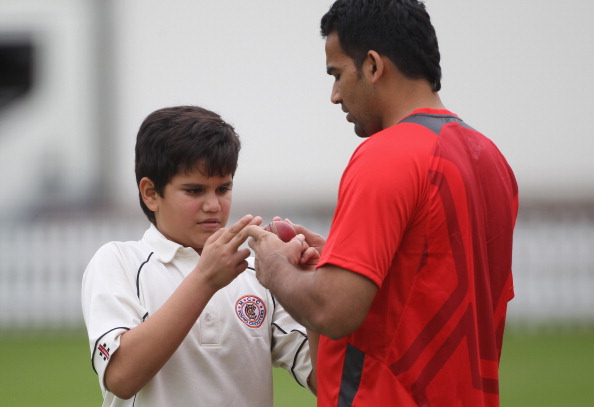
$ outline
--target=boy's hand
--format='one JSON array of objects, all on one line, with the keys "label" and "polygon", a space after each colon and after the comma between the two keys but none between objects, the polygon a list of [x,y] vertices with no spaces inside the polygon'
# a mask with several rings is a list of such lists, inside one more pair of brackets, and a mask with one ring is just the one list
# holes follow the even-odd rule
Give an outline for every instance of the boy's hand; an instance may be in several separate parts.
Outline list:
[{"label": "boy's hand", "polygon": [[248,248],[238,249],[247,239],[248,235],[237,236],[243,229],[252,225],[256,226],[261,224],[263,218],[246,215],[237,222],[228,228],[224,228],[220,229],[207,239],[201,254],[200,260],[195,269],[210,283],[214,290],[218,290],[226,286],[236,277],[245,270],[248,264],[246,258],[251,254]]}]

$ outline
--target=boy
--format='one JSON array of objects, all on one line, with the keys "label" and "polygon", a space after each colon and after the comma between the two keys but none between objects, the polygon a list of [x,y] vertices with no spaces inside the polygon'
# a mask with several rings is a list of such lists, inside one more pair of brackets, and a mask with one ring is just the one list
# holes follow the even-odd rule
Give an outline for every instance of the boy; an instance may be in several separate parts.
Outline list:
[{"label": "boy", "polygon": [[272,367],[282,367],[290,371],[299,384],[306,386],[312,371],[306,330],[292,319],[266,289],[257,282],[248,248],[239,249],[243,241],[236,236],[245,226],[261,224],[261,218],[247,215],[225,230],[231,207],[233,178],[237,165],[240,142],[233,128],[215,113],[199,107],[180,106],[157,110],[148,116],[139,129],[136,145],[136,176],[141,207],[152,224],[138,242],[111,242],[100,248],[90,262],[83,277],[82,296],[83,313],[89,336],[93,367],[99,377],[105,406],[272,406]]}]

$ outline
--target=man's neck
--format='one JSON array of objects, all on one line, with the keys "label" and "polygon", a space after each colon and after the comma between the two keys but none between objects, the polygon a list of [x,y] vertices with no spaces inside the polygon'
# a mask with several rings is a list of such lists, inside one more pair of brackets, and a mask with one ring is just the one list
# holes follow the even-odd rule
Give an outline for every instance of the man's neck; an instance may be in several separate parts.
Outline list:
[{"label": "man's neck", "polygon": [[445,109],[445,108],[438,93],[432,91],[429,85],[426,81],[418,80],[409,80],[404,85],[401,83],[398,88],[391,94],[393,95],[387,102],[388,108],[385,117],[384,124],[384,128],[389,127],[399,122],[414,111],[422,108],[439,109]]}]

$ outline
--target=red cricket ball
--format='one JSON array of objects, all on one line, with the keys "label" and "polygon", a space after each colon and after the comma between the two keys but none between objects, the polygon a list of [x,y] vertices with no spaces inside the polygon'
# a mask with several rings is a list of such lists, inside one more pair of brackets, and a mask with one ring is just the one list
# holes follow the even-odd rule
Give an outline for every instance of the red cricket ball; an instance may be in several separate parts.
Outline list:
[{"label": "red cricket ball", "polygon": [[286,222],[282,221],[273,221],[263,228],[270,232],[275,233],[283,242],[289,242],[297,234],[295,230],[292,225]]}]

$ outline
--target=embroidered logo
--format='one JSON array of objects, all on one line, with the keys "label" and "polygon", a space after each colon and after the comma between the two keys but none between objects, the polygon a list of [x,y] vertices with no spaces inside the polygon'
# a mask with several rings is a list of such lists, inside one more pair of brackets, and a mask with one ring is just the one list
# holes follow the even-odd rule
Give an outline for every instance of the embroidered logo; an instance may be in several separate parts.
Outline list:
[{"label": "embroidered logo", "polygon": [[246,295],[237,300],[235,307],[236,313],[241,321],[251,328],[257,328],[261,326],[264,321],[266,314],[266,307],[263,300],[256,296],[250,295]]},{"label": "embroidered logo", "polygon": [[103,344],[98,346],[98,349],[102,356],[104,361],[108,360],[110,356],[109,350],[110,352],[110,348],[107,348],[107,344],[105,343]]}]

